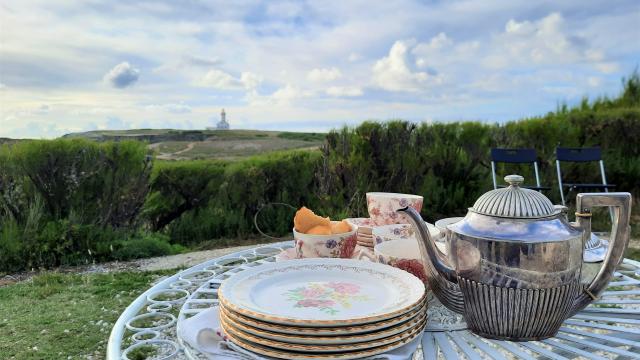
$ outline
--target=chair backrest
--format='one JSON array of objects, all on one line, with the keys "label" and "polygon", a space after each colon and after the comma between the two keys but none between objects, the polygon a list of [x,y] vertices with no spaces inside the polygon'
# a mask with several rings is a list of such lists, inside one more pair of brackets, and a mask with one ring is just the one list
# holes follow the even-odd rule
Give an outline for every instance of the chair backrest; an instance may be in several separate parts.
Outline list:
[{"label": "chair backrest", "polygon": [[537,162],[537,155],[535,149],[529,148],[491,148],[491,157],[492,177],[494,189],[497,189],[496,170],[495,163],[526,163],[533,164],[535,177],[537,186],[540,187],[540,183]]},{"label": "chair backrest", "polygon": [[537,161],[537,155],[535,149],[527,148],[514,149],[506,148],[491,148],[491,155],[492,161],[496,162],[509,163],[532,163]]},{"label": "chair backrest", "polygon": [[[556,150],[556,165],[559,189],[563,206],[565,204],[565,200],[563,180],[561,169],[560,162],[599,162],[599,166],[603,185],[607,185],[603,159],[602,161],[601,149],[600,147],[578,148],[566,148],[558,147]],[[603,191],[608,192],[608,188],[605,187]]]},{"label": "chair backrest", "polygon": [[602,160],[601,154],[601,150],[599,147],[583,148],[565,148],[557,147],[556,150],[556,156],[557,160],[561,161],[572,162],[587,162],[598,161]]}]

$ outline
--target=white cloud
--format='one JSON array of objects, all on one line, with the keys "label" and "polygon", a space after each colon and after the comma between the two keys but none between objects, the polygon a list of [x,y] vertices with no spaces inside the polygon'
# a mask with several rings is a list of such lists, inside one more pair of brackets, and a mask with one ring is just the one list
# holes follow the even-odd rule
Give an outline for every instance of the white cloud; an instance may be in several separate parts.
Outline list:
[{"label": "white cloud", "polygon": [[342,75],[341,71],[335,67],[329,68],[317,68],[310,71],[307,76],[308,80],[315,82],[330,82],[339,79]]},{"label": "white cloud", "polygon": [[311,93],[291,84],[286,84],[285,86],[280,88],[274,92],[271,96],[271,98],[277,101],[286,102],[311,96]]},{"label": "white cloud", "polygon": [[593,77],[588,77],[588,82],[589,86],[594,87],[599,87],[602,83],[602,79],[598,77],[595,77],[591,76]]},{"label": "white cloud", "polygon": [[[44,0],[9,2],[0,8],[0,23],[10,31],[3,35],[0,50],[0,82],[10,87],[0,91],[0,134],[19,134],[27,123],[37,124],[49,135],[65,129],[84,129],[90,122],[104,127],[108,115],[127,120],[127,126],[161,127],[186,126],[188,120],[200,128],[210,124],[208,119],[222,107],[231,111],[235,121],[256,127],[270,126],[275,118],[281,128],[301,128],[305,119],[320,129],[365,118],[450,119],[488,119],[498,121],[553,111],[558,100],[577,101],[584,95],[615,95],[619,90],[619,79],[632,71],[640,52],[635,29],[639,12],[634,0],[621,0],[614,5],[594,2],[537,2],[514,0],[507,5],[497,2],[429,2],[410,0],[399,3],[310,2],[276,3],[235,2],[221,7],[207,2],[120,2],[110,7],[97,7],[91,2],[51,2]],[[138,91],[122,93],[96,83],[108,70],[127,59]],[[339,69],[341,76],[327,82],[309,80],[310,70],[318,68],[319,80],[332,78],[332,68]],[[403,40],[404,52],[389,51],[398,39],[417,39],[416,43]],[[169,111],[185,111],[181,99],[194,108],[179,116],[169,116]],[[39,115],[47,110],[37,108],[44,103],[50,106],[48,116]],[[60,123],[51,133],[45,126]],[[144,107],[149,104],[158,104],[152,112]],[[374,88],[395,92],[382,94]]]},{"label": "white cloud", "polygon": [[218,69],[212,69],[207,72],[199,82],[199,85],[209,87],[225,90],[240,90],[238,89],[255,90],[263,80],[262,76],[249,72],[242,72],[240,78],[236,78],[231,75],[230,74]]},{"label": "white cloud", "polygon": [[120,88],[124,88],[132,85],[139,80],[140,70],[133,67],[126,61],[117,65],[104,75],[104,80],[110,83],[113,87]]},{"label": "white cloud", "polygon": [[192,107],[188,105],[181,102],[179,103],[170,103],[158,105],[148,105],[144,108],[152,111],[156,110],[160,110],[175,114],[180,114],[191,113]]},{"label": "white cloud", "polygon": [[354,97],[363,95],[363,92],[361,88],[353,86],[334,86],[327,88],[326,93],[328,95],[336,97]]},{"label": "white cloud", "polygon": [[221,70],[217,69],[212,69],[207,72],[202,79],[200,83],[201,85],[221,89],[228,90],[237,89],[242,87],[242,83],[240,81],[229,74]]},{"label": "white cloud", "polygon": [[598,53],[593,50],[584,48],[584,40],[577,36],[568,36],[565,19],[558,13],[552,13],[536,21],[518,21],[511,19],[507,22],[503,33],[497,35],[490,44],[489,51],[483,63],[490,68],[498,69],[511,66],[531,64],[566,64],[589,59]]},{"label": "white cloud", "polygon": [[33,114],[40,115],[44,115],[48,114],[50,110],[50,106],[46,104],[42,104],[34,110],[33,109]]},{"label": "white cloud", "polygon": [[605,74],[611,74],[620,71],[620,67],[617,63],[613,62],[600,62],[595,64],[595,68],[599,71]]},{"label": "white cloud", "polygon": [[417,91],[423,88],[430,76],[425,72],[414,72],[409,68],[409,64],[407,59],[408,47],[407,43],[402,41],[396,41],[389,51],[389,55],[377,61],[373,67],[373,80],[376,85],[386,90],[393,91]]},{"label": "white cloud", "polygon": [[261,84],[264,79],[262,76],[249,72],[244,72],[242,73],[241,74],[240,81],[243,85],[245,89],[250,90],[254,90]]},{"label": "white cloud", "polygon": [[191,55],[188,55],[183,57],[182,63],[186,65],[208,67],[220,65],[221,61],[218,57],[211,57]]}]

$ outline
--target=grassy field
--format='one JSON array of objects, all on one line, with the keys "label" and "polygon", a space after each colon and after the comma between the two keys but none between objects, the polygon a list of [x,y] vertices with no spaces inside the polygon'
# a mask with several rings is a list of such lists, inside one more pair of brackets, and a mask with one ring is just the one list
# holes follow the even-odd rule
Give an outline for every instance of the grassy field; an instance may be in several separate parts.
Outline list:
[{"label": "grassy field", "polygon": [[104,359],[106,355],[106,345],[112,326],[126,306],[162,276],[176,273],[176,269],[167,271],[145,272],[125,272],[102,274],[65,274],[52,272],[36,276],[28,281],[0,288],[0,359]]},{"label": "grassy field", "polygon": [[161,129],[138,129],[132,130],[95,131],[67,134],[66,138],[86,138],[98,141],[119,140],[135,140],[148,142],[150,147],[159,159],[168,160],[205,159],[209,158],[234,159],[271,152],[293,149],[316,148],[323,143],[325,134],[317,133],[284,132],[276,131],[242,130],[183,130]]}]

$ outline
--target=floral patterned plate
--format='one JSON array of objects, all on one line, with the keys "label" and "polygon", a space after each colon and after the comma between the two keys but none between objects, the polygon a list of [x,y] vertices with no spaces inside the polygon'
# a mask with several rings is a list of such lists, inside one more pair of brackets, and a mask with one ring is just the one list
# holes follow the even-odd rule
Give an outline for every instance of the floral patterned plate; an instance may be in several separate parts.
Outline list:
[{"label": "floral patterned plate", "polygon": [[258,320],[280,324],[311,327],[346,326],[370,323],[399,316],[409,311],[422,301],[425,291],[425,287],[422,281],[407,272],[381,264],[348,259],[337,259],[329,258],[317,259],[309,258],[276,263],[268,263],[237,273],[224,281],[218,292],[219,301],[223,307]]},{"label": "floral patterned plate", "polygon": [[426,322],[423,322],[421,326],[415,328],[411,331],[401,337],[397,336],[393,338],[395,341],[385,345],[377,346],[373,343],[371,348],[345,352],[332,352],[326,353],[291,351],[277,349],[271,346],[266,346],[250,341],[241,338],[229,332],[224,331],[230,341],[247,350],[262,355],[280,359],[299,360],[310,360],[314,359],[323,360],[346,360],[355,359],[372,356],[385,353],[398,348],[412,341],[422,334]]},{"label": "floral patterned plate", "polygon": [[300,344],[269,339],[252,334],[237,326],[222,315],[221,320],[222,328],[226,334],[231,334],[241,339],[280,350],[306,352],[313,353],[344,352],[369,349],[373,347],[378,347],[402,340],[410,336],[415,330],[424,328],[426,321],[424,318],[410,327],[389,336],[370,339],[363,342],[351,343],[332,344],[324,342],[318,342],[311,344]]},{"label": "floral patterned plate", "polygon": [[236,321],[223,310],[220,315],[227,324],[242,332],[261,338],[290,344],[309,345],[324,345],[355,344],[350,350],[355,350],[359,348],[357,344],[362,344],[362,347],[371,347],[361,343],[365,343],[390,337],[399,334],[409,332],[414,328],[424,322],[426,317],[426,309],[423,307],[418,315],[411,319],[397,325],[371,332],[358,334],[353,334],[338,336],[325,336],[293,334],[284,334],[267,330],[260,327],[246,325],[239,321]]},{"label": "floral patterned plate", "polygon": [[412,320],[425,313],[427,309],[427,303],[423,300],[417,307],[406,313],[397,317],[377,322],[361,325],[333,327],[305,327],[274,324],[253,319],[221,307],[221,310],[227,317],[235,322],[246,326],[280,334],[323,338],[330,337],[337,338],[347,336],[356,336],[360,334],[371,333],[399,326]]}]

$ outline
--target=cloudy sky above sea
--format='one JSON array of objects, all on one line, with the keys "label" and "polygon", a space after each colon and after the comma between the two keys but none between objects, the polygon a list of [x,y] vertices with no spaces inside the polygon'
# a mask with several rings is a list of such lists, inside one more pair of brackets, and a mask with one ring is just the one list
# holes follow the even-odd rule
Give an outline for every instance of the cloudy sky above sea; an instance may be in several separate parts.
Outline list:
[{"label": "cloudy sky above sea", "polygon": [[69,132],[105,129],[154,128],[200,129],[217,123],[221,107],[226,109],[232,128],[305,131],[322,131],[371,119],[401,118],[413,121],[477,120],[496,122],[543,114],[556,108],[559,102],[576,103],[583,97],[614,96],[621,90],[621,80],[640,64],[640,1],[571,1],[314,1],[133,1],[9,0],[0,2],[0,137],[53,138]]}]

